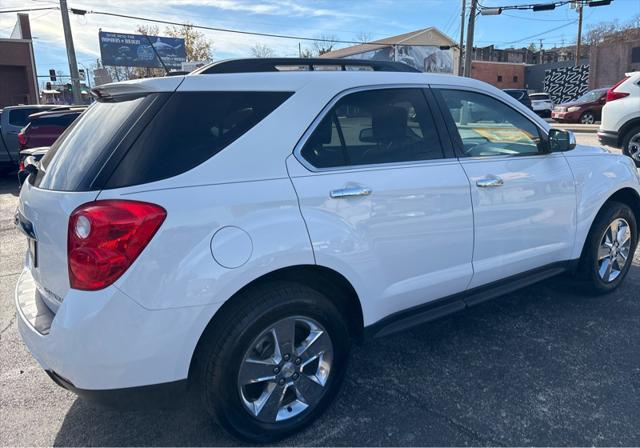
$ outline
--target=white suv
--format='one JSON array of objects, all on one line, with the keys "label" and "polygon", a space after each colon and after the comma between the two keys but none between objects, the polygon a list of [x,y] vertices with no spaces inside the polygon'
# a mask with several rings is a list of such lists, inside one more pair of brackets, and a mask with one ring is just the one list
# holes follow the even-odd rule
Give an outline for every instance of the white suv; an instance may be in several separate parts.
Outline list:
[{"label": "white suv", "polygon": [[[97,87],[97,101],[65,132],[22,188],[15,222],[28,237],[27,263],[15,289],[21,335],[34,356],[57,383],[82,395],[114,404],[139,392],[168,392],[173,399],[191,386],[226,429],[248,441],[268,441],[283,437],[312,422],[333,399],[344,376],[351,342],[367,335],[384,336],[562,273],[576,273],[589,292],[605,293],[618,288],[631,266],[640,220],[640,181],[631,159],[594,147],[576,147],[571,133],[556,130],[510,96],[485,83],[468,78],[407,72],[401,65],[356,61],[292,61],[312,70],[290,71],[282,59],[268,69],[269,60],[220,62],[188,76],[141,80]],[[313,70],[327,63],[343,67],[341,71]]]},{"label": "white suv", "polygon": [[599,142],[622,149],[624,153],[632,158],[640,168],[640,71],[629,73],[607,92],[607,101],[602,110],[602,119],[598,134]]}]

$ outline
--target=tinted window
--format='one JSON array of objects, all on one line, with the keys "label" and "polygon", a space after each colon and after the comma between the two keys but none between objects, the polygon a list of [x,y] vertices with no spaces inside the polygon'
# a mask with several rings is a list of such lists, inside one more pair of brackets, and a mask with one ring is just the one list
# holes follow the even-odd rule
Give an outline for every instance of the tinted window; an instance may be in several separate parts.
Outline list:
[{"label": "tinted window", "polygon": [[519,100],[520,100],[524,97],[524,93],[523,91],[515,90],[504,90],[504,92],[516,99]]},{"label": "tinted window", "polygon": [[354,93],[339,100],[323,119],[305,144],[301,152],[302,156],[314,166],[320,168],[355,165],[362,165],[425,160],[443,158],[442,150],[432,117],[421,89],[385,89]]},{"label": "tinted window", "polygon": [[31,126],[32,129],[41,126],[56,126],[66,128],[78,117],[80,113],[69,113],[64,115],[52,116],[48,116],[40,117],[32,121]]},{"label": "tinted window", "polygon": [[107,188],[112,188],[155,181],[180,174],[198,165],[216,154],[247,132],[291,96],[291,92],[187,92],[173,94],[141,134],[126,154],[107,183]]},{"label": "tinted window", "polygon": [[19,109],[9,110],[9,125],[24,127],[28,122],[28,116],[33,113],[39,111],[36,109],[23,108]]},{"label": "tinted window", "polygon": [[77,189],[87,175],[95,173],[94,166],[104,162],[104,155],[112,149],[111,142],[117,139],[123,130],[123,124],[144,101],[144,97],[137,97],[124,100],[107,102],[96,102],[86,110],[84,114],[69,127],[53,145],[51,149],[43,159],[42,164],[46,168],[46,173],[36,179],[36,184],[41,188],[46,189],[70,191]]},{"label": "tinted window", "polygon": [[534,124],[521,114],[507,105],[489,96],[467,91],[442,89],[437,91],[444,102],[458,130],[462,143],[465,155],[474,157],[504,155],[514,155],[535,154],[541,152],[543,147],[538,128]]}]

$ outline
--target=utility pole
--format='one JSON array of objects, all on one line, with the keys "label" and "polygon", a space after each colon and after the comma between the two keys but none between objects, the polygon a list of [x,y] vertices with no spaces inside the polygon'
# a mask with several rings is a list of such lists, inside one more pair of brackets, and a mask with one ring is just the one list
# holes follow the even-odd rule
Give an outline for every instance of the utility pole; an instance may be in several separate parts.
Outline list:
[{"label": "utility pole", "polygon": [[72,85],[73,101],[74,104],[82,104],[79,74],[77,64],[71,29],[67,4],[67,0],[60,0],[60,7],[64,34],[67,53],[70,71]]},{"label": "utility pole", "polygon": [[458,76],[463,76],[463,59],[464,37],[465,14],[466,12],[466,0],[461,0],[461,14],[459,47],[458,68]]},{"label": "utility pole", "polygon": [[543,64],[544,59],[543,58],[543,40],[541,37],[539,40],[540,45],[539,46],[539,64]]},{"label": "utility pole", "polygon": [[575,65],[577,66],[580,65],[581,40],[582,31],[583,11],[583,5],[579,1],[576,5],[579,16],[578,23],[578,29],[576,47]]},{"label": "utility pole", "polygon": [[471,77],[471,67],[472,63],[473,51],[474,31],[476,15],[477,5],[477,0],[471,0],[470,6],[470,10],[468,22],[467,36],[467,40],[465,48],[465,52],[464,77]]}]

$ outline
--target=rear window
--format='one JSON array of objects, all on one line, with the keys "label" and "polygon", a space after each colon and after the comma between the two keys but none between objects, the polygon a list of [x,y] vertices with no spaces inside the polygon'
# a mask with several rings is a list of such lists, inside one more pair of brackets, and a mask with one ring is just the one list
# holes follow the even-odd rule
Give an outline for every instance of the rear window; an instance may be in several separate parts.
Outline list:
[{"label": "rear window", "polygon": [[126,154],[107,183],[106,188],[113,188],[146,183],[163,179],[183,173],[207,160],[225,148],[252,128],[291,96],[292,92],[184,92],[173,94],[147,126]]},{"label": "rear window", "polygon": [[103,102],[96,102],[86,110],[84,114],[70,126],[54,144],[42,161],[45,173],[40,173],[35,182],[39,188],[66,191],[75,191],[84,183],[87,176],[95,176],[97,166],[104,162],[105,154],[112,150],[119,136],[124,132],[123,125],[129,118],[142,104],[145,97],[135,97],[117,101]]},{"label": "rear window", "polygon": [[62,115],[54,116],[49,116],[39,117],[31,121],[31,128],[33,129],[42,126],[54,126],[66,128],[80,115],[79,111],[78,113],[70,113]]},{"label": "rear window", "polygon": [[521,100],[524,96],[525,92],[516,90],[505,90],[505,94],[506,93],[514,98],[518,100]]},{"label": "rear window", "polygon": [[10,125],[24,127],[28,122],[28,116],[35,112],[38,112],[38,109],[30,108],[21,108],[19,109],[10,110],[8,119]]}]

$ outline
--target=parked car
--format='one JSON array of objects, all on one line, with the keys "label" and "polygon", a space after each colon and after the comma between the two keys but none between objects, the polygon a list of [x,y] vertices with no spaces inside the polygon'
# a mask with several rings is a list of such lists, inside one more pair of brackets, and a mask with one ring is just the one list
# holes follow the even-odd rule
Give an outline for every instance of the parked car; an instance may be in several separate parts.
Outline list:
[{"label": "parked car", "polygon": [[[114,404],[148,393],[175,401],[190,388],[230,433],[250,442],[274,441],[299,430],[316,419],[335,397],[346,370],[352,340],[391,334],[560,274],[575,274],[578,284],[597,295],[619,288],[629,271],[638,240],[640,213],[640,179],[631,159],[600,148],[577,146],[572,132],[555,129],[514,98],[481,81],[463,77],[408,72],[403,65],[365,61],[373,71],[278,71],[283,59],[268,72],[264,58],[254,65],[222,60],[187,76],[137,80],[96,87],[97,100],[54,145],[22,187],[15,223],[28,238],[26,262],[16,288],[19,328],[29,350],[56,383],[87,398]],[[331,64],[333,60],[292,60],[290,65]],[[479,121],[467,110],[485,110]]]},{"label": "parked car", "polygon": [[602,121],[598,133],[600,143],[623,149],[624,153],[632,158],[640,168],[640,71],[629,73],[607,92],[607,102],[602,112]]},{"label": "parked car", "polygon": [[532,103],[529,95],[526,89],[503,89],[503,91],[517,100],[527,107],[527,108],[532,109]]},{"label": "parked car", "polygon": [[20,151],[20,159],[18,169],[18,178],[20,186],[34,170],[28,166],[33,164],[37,169],[40,161],[48,151],[50,147],[37,147],[35,148],[26,149]]},{"label": "parked car", "polygon": [[531,101],[531,107],[534,112],[543,117],[550,117],[553,109],[553,103],[550,94],[546,93],[536,93],[528,95]]},{"label": "parked car", "polygon": [[552,119],[559,122],[590,124],[594,124],[596,121],[600,120],[602,108],[606,102],[607,88],[590,90],[574,101],[563,103],[554,107],[552,114]]},{"label": "parked car", "polygon": [[0,168],[11,168],[15,169],[18,165],[19,159],[19,150],[18,135],[20,131],[28,122],[28,118],[31,114],[42,111],[50,110],[60,106],[52,105],[22,105],[20,106],[11,106],[5,107],[0,115]]},{"label": "parked car", "polygon": [[86,108],[82,107],[77,107],[64,110],[58,110],[36,113],[29,116],[27,125],[18,133],[18,141],[21,150],[32,148],[52,145],[53,143],[64,131]]}]

